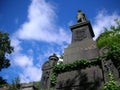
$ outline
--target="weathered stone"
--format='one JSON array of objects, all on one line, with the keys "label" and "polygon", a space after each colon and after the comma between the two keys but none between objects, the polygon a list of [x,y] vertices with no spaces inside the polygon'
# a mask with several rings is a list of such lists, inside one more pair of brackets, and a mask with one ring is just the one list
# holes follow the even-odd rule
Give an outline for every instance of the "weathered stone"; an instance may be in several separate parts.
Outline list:
[{"label": "weathered stone", "polygon": [[70,26],[70,28],[72,32],[72,43],[81,41],[87,38],[90,39],[92,39],[94,37],[94,33],[91,25],[89,21],[84,22],[78,23],[72,26]]},{"label": "weathered stone", "polygon": [[88,39],[87,39],[84,41],[78,42],[70,44],[67,48],[64,49],[64,58],[63,56],[64,60],[63,61],[65,64],[74,62],[75,61],[82,59],[91,59],[96,58],[99,54],[98,47],[97,49],[96,42],[95,41]]},{"label": "weathered stone", "polygon": [[[111,72],[113,75],[115,81],[118,82],[120,81],[119,77],[119,73],[117,69],[114,65],[112,61],[110,60],[102,60],[102,64],[103,76],[104,82],[108,82],[110,80],[109,73]],[[106,54],[108,51],[108,47],[103,47],[100,51],[100,55],[102,56]]]},{"label": "weathered stone", "polygon": [[119,80],[119,75],[118,71],[115,67],[112,61],[110,60],[103,60],[102,63],[103,69],[104,81],[107,82],[110,80],[109,73],[111,72],[113,74],[114,80],[118,82],[120,79]]},{"label": "weathered stone", "polygon": [[41,83],[40,87],[44,89],[49,88],[50,78],[49,80],[50,76],[50,72],[52,67],[50,65],[49,61],[47,61],[43,64],[42,69],[42,76],[41,81],[40,85]]},{"label": "weathered stone", "polygon": [[42,69],[42,76],[40,84],[41,89],[50,90],[48,89],[52,86],[51,85],[50,79],[52,70],[54,64],[57,64],[59,58],[55,55],[57,54],[54,54],[49,57],[49,61],[47,61],[43,64]]},{"label": "weathered stone", "polygon": [[33,82],[29,83],[22,83],[21,85],[21,89],[19,90],[35,90]]},{"label": "weathered stone", "polygon": [[[70,27],[70,28],[72,32],[72,42],[68,47],[64,49],[64,53],[63,62],[64,64],[68,64],[76,61],[77,60],[84,59],[88,59],[90,60],[95,58],[99,56],[99,49],[98,49],[95,41],[93,41],[94,33],[91,25],[89,21],[87,20],[82,20],[79,16],[78,21],[78,23]],[[75,70],[70,72],[65,72],[58,75],[57,79],[56,90],[100,90],[102,85],[103,85],[103,80],[102,69],[97,66],[95,66],[88,68],[79,70]]]},{"label": "weathered stone", "polygon": [[103,83],[102,80],[102,73],[101,69],[97,66],[95,67],[93,67],[80,70],[77,70],[69,72],[62,73],[58,75],[57,80],[56,90],[100,90],[101,87]]}]

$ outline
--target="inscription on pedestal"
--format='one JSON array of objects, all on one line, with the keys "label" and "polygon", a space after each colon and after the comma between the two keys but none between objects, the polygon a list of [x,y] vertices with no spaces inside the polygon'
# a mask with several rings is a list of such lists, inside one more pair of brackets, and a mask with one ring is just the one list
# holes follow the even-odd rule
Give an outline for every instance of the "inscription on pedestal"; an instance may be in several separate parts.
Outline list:
[{"label": "inscription on pedestal", "polygon": [[89,26],[82,26],[84,27],[77,28],[72,31],[73,32],[72,37],[72,43],[81,41],[88,37],[89,39],[91,36],[89,32],[88,27]]},{"label": "inscription on pedestal", "polygon": [[75,32],[75,36],[74,41],[77,42],[75,41],[80,41],[87,37],[86,32],[85,34],[85,29],[80,29],[82,30],[76,30]]}]

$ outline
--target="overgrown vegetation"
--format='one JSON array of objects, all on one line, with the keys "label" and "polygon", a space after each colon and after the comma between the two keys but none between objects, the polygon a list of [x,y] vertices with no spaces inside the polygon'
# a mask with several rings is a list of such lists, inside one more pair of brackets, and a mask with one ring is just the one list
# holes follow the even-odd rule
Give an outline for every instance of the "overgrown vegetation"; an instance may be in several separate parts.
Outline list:
[{"label": "overgrown vegetation", "polygon": [[113,74],[110,72],[109,74],[110,80],[104,84],[103,90],[120,90],[120,84],[117,84],[114,79]]},{"label": "overgrown vegetation", "polygon": [[97,41],[97,44],[99,48],[108,47],[109,51],[108,49],[108,56],[107,54],[108,57],[107,58],[111,59],[116,68],[118,69],[120,75],[120,21],[117,19],[115,20],[116,26],[111,26],[110,29],[105,28],[105,31],[98,37],[96,41]]},{"label": "overgrown vegetation", "polygon": [[[107,58],[108,60],[112,60],[112,61],[114,65],[118,70],[120,76],[120,22],[117,18],[115,21],[117,25],[118,26],[111,26],[110,29],[105,28],[105,31],[99,36],[97,40],[97,45],[98,43],[99,48],[105,47],[107,46],[108,47]],[[112,74],[111,71],[109,75],[110,77],[110,81],[104,84],[104,86],[103,90],[120,90],[120,84],[116,84]]]},{"label": "overgrown vegetation", "polygon": [[76,70],[85,69],[85,68],[98,65],[101,66],[101,62],[102,58],[105,58],[103,57],[97,57],[99,58],[91,59],[92,60],[84,59],[78,60],[72,63],[68,64],[64,64],[54,65],[52,75],[51,73],[51,78],[50,78],[52,86],[54,86],[56,83],[56,79],[57,75],[64,72]]}]

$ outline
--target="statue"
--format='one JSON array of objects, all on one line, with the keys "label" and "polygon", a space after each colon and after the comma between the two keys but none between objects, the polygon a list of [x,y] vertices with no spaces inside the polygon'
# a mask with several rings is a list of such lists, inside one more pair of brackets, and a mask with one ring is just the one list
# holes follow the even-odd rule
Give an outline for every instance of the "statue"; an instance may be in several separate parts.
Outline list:
[{"label": "statue", "polygon": [[77,19],[78,24],[80,22],[85,22],[86,20],[85,14],[80,10],[78,10]]}]

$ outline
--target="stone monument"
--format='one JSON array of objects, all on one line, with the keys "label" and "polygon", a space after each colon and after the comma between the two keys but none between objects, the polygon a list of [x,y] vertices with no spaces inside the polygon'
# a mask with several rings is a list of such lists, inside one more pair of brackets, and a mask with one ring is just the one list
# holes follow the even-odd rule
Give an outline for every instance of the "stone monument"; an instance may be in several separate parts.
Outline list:
[{"label": "stone monument", "polygon": [[[101,90],[104,83],[110,80],[109,75],[110,72],[112,72],[115,80],[117,82],[119,82],[119,73],[118,71],[111,60],[102,60],[101,62],[101,66],[97,65],[98,66],[94,66],[88,67],[84,69],[80,69],[69,71],[59,73],[56,78],[57,79],[55,89],[58,90]],[[100,50],[98,48],[95,41],[93,39],[94,35],[95,36],[90,22],[86,17],[84,13],[80,10],[78,10],[77,17],[77,23],[74,25],[70,26],[70,27],[72,34],[71,44],[69,46],[64,49],[63,64],[69,64],[82,59],[86,59],[90,61],[95,58],[99,56],[104,56],[108,49],[105,47]],[[49,61],[47,61],[43,64],[42,69],[43,72],[41,82],[41,88],[47,90],[49,90],[51,86],[50,78],[52,70],[53,70],[53,64],[57,64],[58,58],[54,53],[53,55],[49,57]]]},{"label": "stone monument", "polygon": [[49,57],[49,61],[47,61],[43,64],[42,69],[42,76],[40,84],[41,89],[45,90],[43,89],[48,90],[49,90],[49,89],[51,86],[50,78],[52,70],[54,64],[57,64],[59,58],[55,55],[57,54],[54,54]]},{"label": "stone monument", "polygon": [[64,62],[65,64],[70,63],[74,61],[79,60],[83,58],[90,59],[92,59],[98,56],[99,54],[98,47],[97,49],[96,43],[92,38],[94,37],[94,33],[92,27],[90,23],[91,22],[87,20],[84,13],[83,12],[79,10],[78,13],[77,17],[77,21],[78,23],[72,26],[70,26],[70,28],[72,32],[72,42],[66,49],[65,47],[64,54],[64,58],[63,56]]},{"label": "stone monument", "polygon": [[[90,23],[91,22],[87,20],[85,14],[80,10],[78,10],[77,19],[77,23],[74,25],[70,26],[70,28],[72,32],[72,38],[71,43],[68,47],[64,49],[64,53],[63,62],[64,64],[68,64],[81,59],[88,59],[90,60],[96,58],[98,55],[99,57],[99,51],[97,47],[96,42],[93,40],[94,34],[92,27]],[[56,90],[100,90],[102,83],[103,85],[103,80],[102,71],[100,67],[98,66],[94,66],[89,68],[89,67],[85,69],[79,70],[70,71],[59,74],[58,73],[57,79]]]}]

